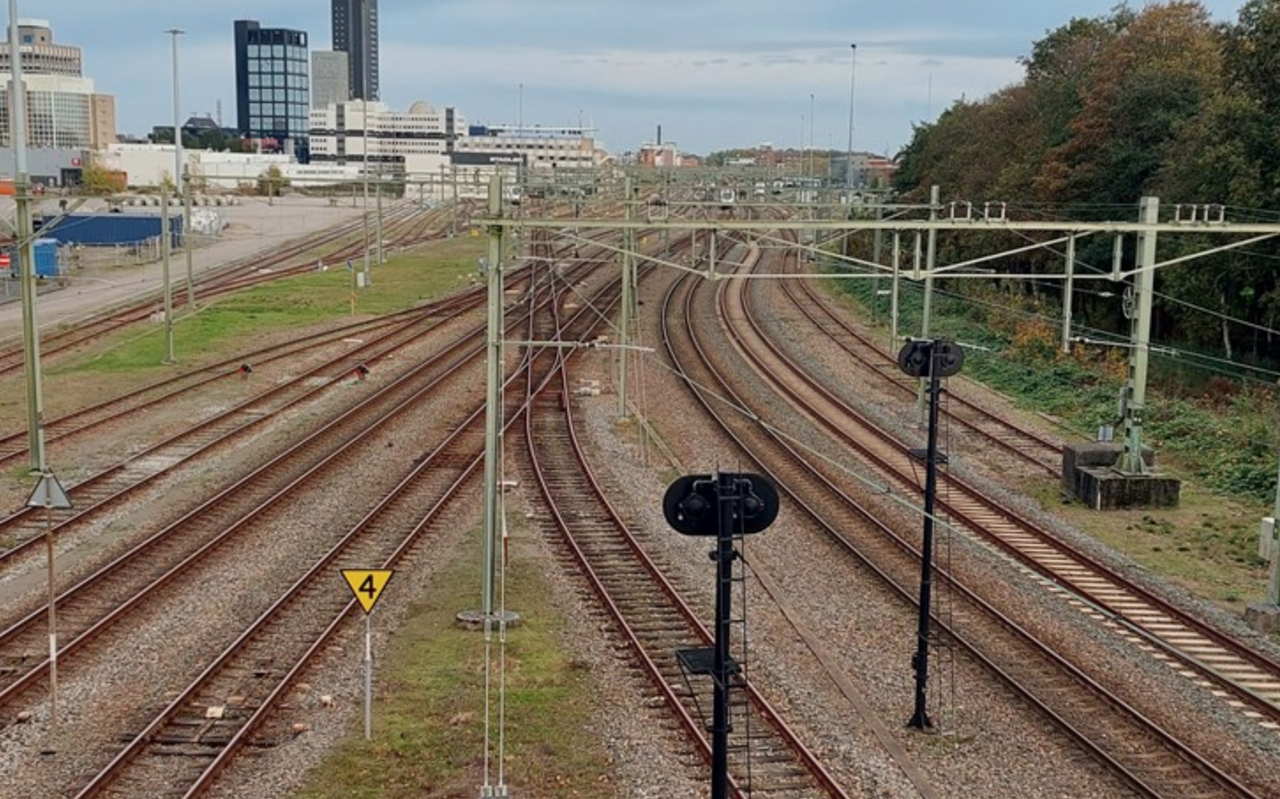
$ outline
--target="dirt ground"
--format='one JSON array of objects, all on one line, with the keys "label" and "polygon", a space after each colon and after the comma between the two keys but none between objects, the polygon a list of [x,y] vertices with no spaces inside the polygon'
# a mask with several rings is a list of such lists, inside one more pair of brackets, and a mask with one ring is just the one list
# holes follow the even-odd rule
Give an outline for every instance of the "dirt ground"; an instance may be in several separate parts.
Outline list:
[{"label": "dirt ground", "polygon": [[[277,247],[287,241],[343,222],[360,213],[360,208],[346,204],[330,205],[328,199],[289,195],[268,204],[265,198],[248,197],[238,198],[241,204],[207,209],[224,214],[228,226],[214,243],[193,250],[192,271],[197,273],[252,254]],[[135,294],[160,286],[163,280],[163,265],[160,261],[138,264],[132,259],[94,253],[82,259],[85,264],[58,281],[63,287],[41,291],[35,317],[42,329],[70,322],[128,299]],[[0,280],[0,342],[21,336],[22,321],[18,290],[15,280]],[[185,281],[185,256],[179,251],[170,263],[174,281]],[[90,200],[76,213],[106,213],[106,205],[100,200]],[[15,217],[12,198],[0,198],[0,216],[10,220]],[[57,199],[45,199],[35,213],[57,213]],[[127,213],[158,215],[159,209],[154,207],[136,208],[125,208]]]}]

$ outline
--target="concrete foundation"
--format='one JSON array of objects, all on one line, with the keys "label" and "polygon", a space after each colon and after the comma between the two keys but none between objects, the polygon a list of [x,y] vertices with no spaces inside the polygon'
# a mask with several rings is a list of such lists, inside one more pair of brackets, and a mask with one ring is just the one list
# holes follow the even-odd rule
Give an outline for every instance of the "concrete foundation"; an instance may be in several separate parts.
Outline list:
[{"label": "concrete foundation", "polygon": [[[1111,442],[1086,442],[1064,446],[1062,479],[1064,490],[1096,510],[1135,508],[1173,507],[1178,504],[1180,495],[1180,481],[1174,478],[1152,474],[1135,475],[1118,472],[1113,468],[1123,450],[1122,445]],[[1143,457],[1148,466],[1154,466],[1156,453],[1144,447]]]},{"label": "concrete foundation", "polygon": [[[456,614],[456,622],[465,629],[474,630],[482,630],[484,626],[485,614],[479,610],[464,610]],[[494,629],[496,629],[496,622],[500,619],[505,622],[509,629],[520,625],[521,619],[518,613],[509,610],[493,613]]]}]

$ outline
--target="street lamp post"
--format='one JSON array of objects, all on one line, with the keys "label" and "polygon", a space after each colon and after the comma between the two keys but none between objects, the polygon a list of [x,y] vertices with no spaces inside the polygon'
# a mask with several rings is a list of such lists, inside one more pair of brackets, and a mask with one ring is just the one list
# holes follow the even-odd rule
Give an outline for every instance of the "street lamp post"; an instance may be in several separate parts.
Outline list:
[{"label": "street lamp post", "polygon": [[174,123],[175,167],[173,174],[174,183],[176,188],[182,172],[181,164],[183,159],[180,119],[179,66],[178,59],[178,37],[186,32],[177,28],[166,29],[165,33],[171,34],[172,57],[173,119]]},{"label": "street lamp post", "polygon": [[813,149],[814,143],[813,139],[814,133],[814,111],[815,97],[814,93],[810,93],[809,97],[810,101],[809,126],[808,154],[807,177],[811,179],[814,177],[814,158]]}]

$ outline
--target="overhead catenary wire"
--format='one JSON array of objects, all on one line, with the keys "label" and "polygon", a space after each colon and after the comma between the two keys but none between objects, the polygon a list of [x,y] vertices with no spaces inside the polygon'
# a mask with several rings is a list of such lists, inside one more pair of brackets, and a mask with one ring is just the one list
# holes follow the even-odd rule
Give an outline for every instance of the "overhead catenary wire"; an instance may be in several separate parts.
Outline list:
[{"label": "overhead catenary wire", "polygon": [[[1150,350],[1153,354],[1173,356],[1186,360],[1196,359],[1210,361],[1215,365],[1193,364],[1213,372],[1245,380],[1254,379],[1247,375],[1240,375],[1239,371],[1249,371],[1275,376],[1280,376],[1277,372],[1248,362],[1224,358],[1219,358],[1172,345],[1152,345]],[[1248,321],[1160,292],[1154,292],[1153,296],[1171,303],[1183,306],[1223,321],[1271,336],[1280,335],[1280,330]],[[1057,321],[1037,312],[1003,306],[966,295],[963,301],[998,308],[1003,312],[1020,314],[1026,317]],[[1082,259],[1074,258],[1074,264],[1090,271],[1096,276],[1109,275],[1110,269],[1102,269]],[[1006,229],[1005,231],[1034,243],[1035,239],[1020,230]],[[1056,281],[1031,279],[1032,283],[1052,288],[1059,286]],[[1046,243],[1043,249],[1065,259],[1066,254]],[[1085,292],[1098,296],[1106,296],[1106,292],[1076,287],[1075,292]],[[956,298],[962,296],[936,289],[937,293]],[[1011,206],[1010,209],[1031,210],[1030,206]],[[1223,366],[1235,367],[1235,371],[1219,368]],[[1037,212],[1039,216],[1050,217],[1049,213]],[[909,281],[906,286],[915,288],[915,284]],[[1258,216],[1274,216],[1258,212]],[[1262,256],[1270,258],[1280,258],[1280,256]],[[1280,214],[1275,214],[1274,218],[1280,218]]]}]

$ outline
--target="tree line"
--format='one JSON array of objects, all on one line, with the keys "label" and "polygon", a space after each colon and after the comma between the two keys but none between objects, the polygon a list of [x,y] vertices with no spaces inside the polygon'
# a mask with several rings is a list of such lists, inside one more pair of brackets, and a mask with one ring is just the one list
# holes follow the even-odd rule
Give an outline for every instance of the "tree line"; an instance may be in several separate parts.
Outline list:
[{"label": "tree line", "polygon": [[[1037,40],[1021,61],[1026,74],[1016,83],[978,101],[958,100],[934,121],[915,125],[912,140],[901,153],[894,187],[909,199],[925,200],[931,185],[941,185],[945,199],[1009,202],[1011,217],[1071,219],[1134,219],[1139,197],[1154,194],[1165,204],[1215,203],[1225,205],[1228,221],[1280,221],[1280,0],[1248,0],[1233,22],[1215,23],[1199,2],[1161,2],[1135,10],[1124,4],[1104,16],[1073,19]],[[1268,242],[1159,270],[1155,330],[1158,337],[1205,351],[1225,352],[1229,359],[1275,366],[1280,350],[1272,333],[1280,313],[1280,243]],[[1111,241],[1081,239],[1080,261],[1110,268]],[[1162,239],[1161,258],[1225,241],[1178,236]],[[1117,323],[1114,305],[1086,298],[1082,310],[1092,321]],[[976,237],[957,237],[948,256],[963,257],[983,243]],[[1061,258],[1042,252],[1019,266],[1061,269]],[[1023,285],[1010,291],[1044,291]]]}]

